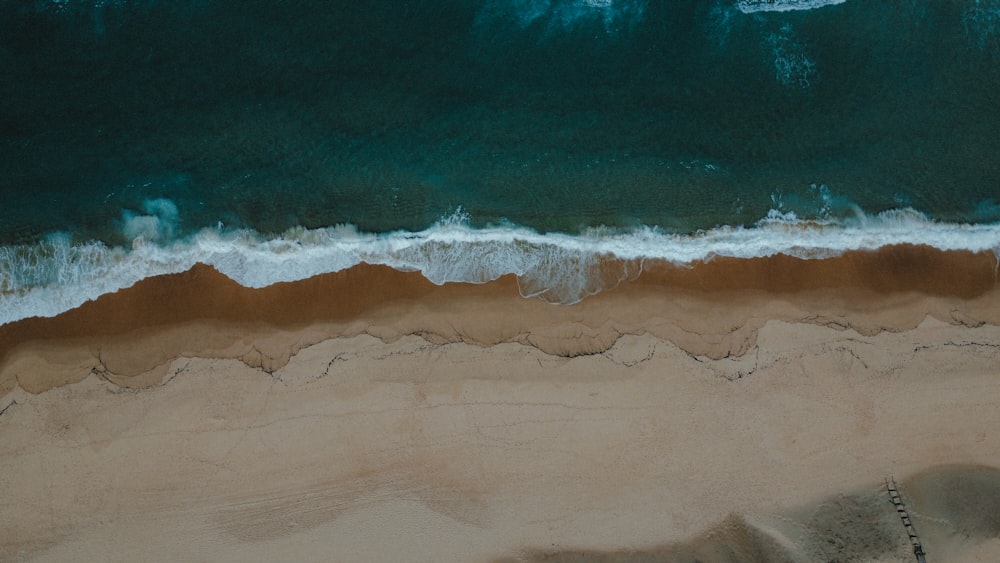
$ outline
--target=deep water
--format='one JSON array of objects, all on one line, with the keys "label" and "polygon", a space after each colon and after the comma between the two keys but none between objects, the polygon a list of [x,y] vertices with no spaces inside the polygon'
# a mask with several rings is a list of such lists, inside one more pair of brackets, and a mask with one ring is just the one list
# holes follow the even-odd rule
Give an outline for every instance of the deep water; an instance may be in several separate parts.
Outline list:
[{"label": "deep water", "polygon": [[114,244],[128,243],[128,220],[160,198],[175,206],[171,237],[219,225],[251,228],[263,233],[350,223],[365,231],[420,230],[461,207],[475,226],[511,223],[539,230],[575,233],[590,225],[630,228],[646,225],[681,234],[720,225],[752,225],[774,208],[804,217],[840,217],[910,207],[937,221],[985,223],[1000,220],[1000,0],[854,0],[808,10],[743,13],[734,0],[490,0],[353,1],[189,0],[0,0],[0,244],[25,244],[57,231]]}]

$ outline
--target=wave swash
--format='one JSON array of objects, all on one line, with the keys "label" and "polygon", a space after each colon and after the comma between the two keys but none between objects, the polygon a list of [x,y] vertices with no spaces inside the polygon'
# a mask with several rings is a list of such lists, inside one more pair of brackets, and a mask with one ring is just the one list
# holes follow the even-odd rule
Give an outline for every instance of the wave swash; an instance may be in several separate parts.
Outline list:
[{"label": "wave swash", "polygon": [[[575,234],[543,233],[512,225],[471,228],[468,215],[460,209],[425,230],[369,234],[347,224],[317,229],[296,228],[271,237],[249,230],[203,229],[187,237],[171,238],[177,224],[176,207],[168,200],[153,200],[143,206],[147,214],[126,214],[122,232],[133,239],[131,248],[109,246],[100,242],[75,243],[68,234],[53,234],[37,244],[0,247],[0,324],[34,316],[53,316],[148,277],[186,271],[199,262],[209,265],[244,286],[259,287],[340,271],[362,263],[385,265],[402,271],[419,271],[433,283],[459,282],[483,283],[511,273],[517,276],[522,295],[568,305],[638,275],[647,259],[683,265],[720,257],[759,258],[782,254],[807,259],[830,258],[851,250],[871,250],[899,244],[925,245],[943,250],[992,251],[1000,256],[1000,224],[963,224],[936,222],[909,208],[890,210],[869,216],[860,211],[848,218],[800,219],[793,213],[775,209],[751,227],[724,226],[687,234],[670,234],[652,226],[625,231],[597,227]],[[618,261],[617,274],[609,278],[607,264]]]}]

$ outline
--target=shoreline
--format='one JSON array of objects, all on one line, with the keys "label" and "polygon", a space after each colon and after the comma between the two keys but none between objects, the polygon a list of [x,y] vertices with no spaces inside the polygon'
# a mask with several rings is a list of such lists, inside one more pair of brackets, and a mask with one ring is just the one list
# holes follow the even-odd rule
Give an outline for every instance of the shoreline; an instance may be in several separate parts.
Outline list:
[{"label": "shoreline", "polygon": [[[201,263],[185,273],[152,277],[52,318],[30,318],[0,326],[0,397],[19,385],[34,394],[99,372],[126,387],[152,386],[162,379],[166,363],[178,357],[235,358],[270,372],[281,367],[301,348],[326,339],[370,334],[388,342],[413,333],[433,342],[464,342],[485,346],[516,341],[555,356],[570,357],[604,352],[623,334],[649,334],[676,345],[693,355],[714,358],[743,355],[754,346],[756,331],[768,320],[800,322],[854,329],[863,334],[913,329],[927,317],[962,326],[1000,325],[996,256],[989,252],[941,251],[927,247],[902,245],[819,260],[804,260],[783,255],[752,259],[720,258],[687,266],[647,261],[638,276],[571,306],[552,305],[537,298],[521,298],[516,277],[510,275],[482,284],[450,283],[436,286],[417,272],[401,272],[384,266],[360,265],[342,271],[256,289],[244,287]],[[602,265],[613,279],[629,265],[609,260]]]},{"label": "shoreline", "polygon": [[419,274],[370,265],[262,289],[246,289],[206,266],[145,281],[54,318],[28,319],[0,327],[0,468],[9,494],[0,508],[0,560],[56,561],[71,558],[160,561],[264,559],[489,562],[640,558],[717,561],[851,559],[904,562],[913,556],[898,517],[882,493],[883,478],[895,475],[926,549],[934,560],[988,559],[1000,556],[1000,531],[992,524],[1000,489],[1000,417],[996,368],[1000,359],[1000,302],[993,255],[903,246],[819,261],[780,257],[752,260],[719,259],[687,268],[648,263],[640,276],[569,307],[521,297],[513,275],[486,284],[432,284]]}]

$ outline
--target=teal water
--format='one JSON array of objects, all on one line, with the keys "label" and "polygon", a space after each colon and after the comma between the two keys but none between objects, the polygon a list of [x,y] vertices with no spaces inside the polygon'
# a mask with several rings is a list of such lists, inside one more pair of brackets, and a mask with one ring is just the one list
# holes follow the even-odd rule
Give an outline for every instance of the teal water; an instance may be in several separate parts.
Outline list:
[{"label": "teal water", "polygon": [[522,0],[344,1],[108,0],[0,1],[0,147],[1,241],[26,241],[58,229],[116,243],[123,210],[139,211],[146,199],[167,198],[176,203],[185,231],[222,223],[269,232],[350,222],[363,230],[422,229],[461,205],[478,225],[506,220],[538,229],[574,232],[587,225],[656,225],[681,232],[723,224],[750,224],[766,214],[776,193],[806,214],[823,208],[817,186],[871,213],[907,205],[940,220],[989,221],[1000,219],[1000,1],[858,0],[811,10],[744,14],[732,1]]},{"label": "teal water", "polygon": [[[110,259],[80,258],[90,247],[121,262],[136,238],[166,246],[214,232],[251,232],[255,241],[289,238],[344,223],[363,233],[421,232],[454,215],[471,230],[493,227],[593,237],[593,232],[694,236],[706,230],[757,228],[766,217],[845,224],[899,211],[923,225],[995,225],[1000,213],[1000,0],[787,0],[763,3],[746,0],[435,0],[412,1],[116,0],[0,0],[0,272],[0,291],[21,292],[93,278],[48,262],[69,260],[79,270]],[[991,234],[970,247],[1000,247]]]}]

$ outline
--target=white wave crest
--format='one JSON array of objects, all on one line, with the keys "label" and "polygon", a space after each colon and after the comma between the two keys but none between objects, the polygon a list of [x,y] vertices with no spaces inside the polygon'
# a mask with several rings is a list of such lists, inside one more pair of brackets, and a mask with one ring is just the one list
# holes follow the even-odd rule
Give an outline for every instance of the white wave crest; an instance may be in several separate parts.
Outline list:
[{"label": "white wave crest", "polygon": [[479,24],[491,24],[505,19],[512,15],[520,28],[526,28],[544,20],[549,32],[572,29],[582,22],[595,19],[601,20],[609,33],[617,30],[632,28],[641,20],[645,12],[647,0],[492,0],[485,3],[477,18]]},{"label": "white wave crest", "polygon": [[843,4],[847,0],[738,0],[736,4],[737,8],[744,13],[767,12],[778,12],[798,10],[809,10],[831,5]]},{"label": "white wave crest", "polygon": [[433,283],[459,282],[482,283],[510,273],[517,276],[522,293],[556,303],[573,303],[636,275],[645,260],[654,259],[683,264],[720,257],[754,258],[783,254],[810,259],[830,257],[849,250],[871,250],[894,244],[924,244],[944,250],[992,251],[1000,255],[1000,224],[959,224],[934,222],[912,209],[897,209],[871,216],[860,214],[848,219],[800,220],[792,212],[773,210],[753,227],[721,227],[686,235],[671,234],[647,227],[625,232],[596,228],[578,235],[538,233],[530,229],[511,226],[476,229],[469,226],[462,216],[449,218],[421,232],[363,233],[349,225],[315,229],[295,228],[271,239],[249,230],[206,229],[185,240],[164,243],[138,242],[131,249],[113,248],[94,242],[75,244],[66,235],[55,235],[36,245],[0,247],[0,324],[32,316],[52,316],[151,276],[182,272],[201,262],[212,266],[246,287],[261,287],[345,269],[361,263],[381,264],[404,271],[419,271]]},{"label": "white wave crest", "polygon": [[161,198],[148,200],[143,203],[144,216],[127,210],[123,214],[123,233],[127,239],[145,241],[164,241],[172,239],[180,221],[177,207],[171,200]]}]

